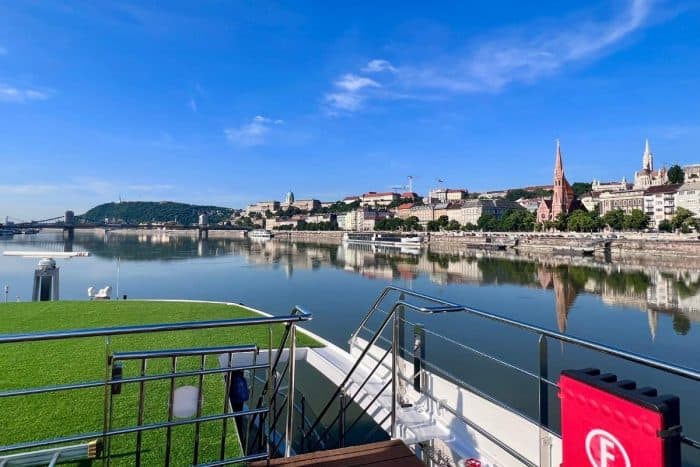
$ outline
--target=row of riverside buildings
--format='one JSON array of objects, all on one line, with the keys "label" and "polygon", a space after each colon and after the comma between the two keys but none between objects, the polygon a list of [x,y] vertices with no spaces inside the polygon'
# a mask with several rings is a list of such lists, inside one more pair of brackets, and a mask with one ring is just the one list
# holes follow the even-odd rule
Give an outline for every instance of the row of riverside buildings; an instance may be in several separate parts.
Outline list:
[{"label": "row of riverside buildings", "polygon": [[[348,196],[341,201],[346,205],[353,205],[354,209],[343,212],[323,212],[323,208],[331,208],[337,202],[324,202],[314,199],[296,200],[292,191],[288,192],[283,203],[275,200],[261,201],[248,205],[246,210],[237,215],[250,217],[254,224],[267,229],[294,228],[302,221],[308,223],[335,222],[341,230],[372,231],[378,221],[395,217],[406,220],[411,217],[416,217],[420,225],[424,227],[431,221],[437,221],[442,215],[461,224],[459,225],[475,224],[482,215],[487,213],[499,218],[509,210],[524,208],[518,204],[486,193],[480,198],[470,199],[467,189],[436,188],[423,198],[413,192],[368,192],[358,196]],[[287,216],[290,207],[298,208],[300,212]]]},{"label": "row of riverside buildings", "polygon": [[[249,205],[238,216],[249,217],[255,225],[269,229],[294,228],[302,222],[311,223],[335,222],[341,230],[364,231],[374,230],[376,223],[384,219],[396,217],[404,220],[414,216],[423,227],[445,215],[449,221],[456,221],[462,226],[476,224],[482,215],[489,214],[499,218],[511,210],[525,209],[535,214],[536,221],[541,224],[557,219],[560,213],[569,214],[578,209],[589,211],[598,209],[601,216],[612,210],[619,209],[626,213],[638,208],[649,217],[649,228],[656,229],[661,221],[671,219],[680,206],[700,216],[700,164],[684,166],[685,184],[670,184],[666,167],[655,169],[651,149],[647,139],[642,158],[642,167],[634,175],[634,181],[629,183],[624,176],[620,182],[592,181],[590,191],[577,198],[565,174],[561,146],[558,140],[556,145],[553,184],[523,188],[532,195],[511,202],[505,198],[509,190],[492,191],[470,196],[467,189],[435,188],[422,198],[414,192],[369,192],[334,202],[323,202],[317,199],[296,200],[293,193],[289,191],[282,202],[274,200],[262,201]],[[551,197],[532,198],[533,194],[551,192]],[[341,203],[348,208],[333,210]]]},{"label": "row of riverside buildings", "polygon": [[666,167],[654,170],[653,154],[647,139],[642,159],[642,168],[635,172],[633,184],[628,182],[624,176],[620,182],[601,182],[595,179],[591,184],[591,191],[582,195],[579,199],[575,198],[573,190],[565,176],[560,144],[557,140],[552,199],[542,199],[538,201],[536,218],[538,223],[555,220],[560,213],[569,214],[578,208],[591,211],[597,208],[602,216],[613,210],[622,210],[626,215],[636,209],[640,210],[649,218],[649,228],[656,229],[663,220],[671,220],[679,207],[689,210],[696,216],[700,215],[700,163],[683,167],[684,183],[670,183]]}]

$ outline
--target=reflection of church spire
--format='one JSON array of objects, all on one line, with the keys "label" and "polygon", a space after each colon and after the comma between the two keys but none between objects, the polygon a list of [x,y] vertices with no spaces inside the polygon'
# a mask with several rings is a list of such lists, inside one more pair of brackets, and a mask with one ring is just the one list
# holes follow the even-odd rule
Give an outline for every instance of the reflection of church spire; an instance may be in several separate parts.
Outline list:
[{"label": "reflection of church spire", "polygon": [[569,311],[575,300],[577,295],[576,291],[566,278],[562,278],[561,274],[558,271],[551,269],[544,265],[539,265],[537,273],[537,279],[543,289],[554,288],[555,308],[558,330],[565,333],[566,329]]},{"label": "reflection of church spire", "polygon": [[647,308],[647,315],[649,328],[652,339],[654,342],[657,331],[658,325],[658,313],[654,310]]}]

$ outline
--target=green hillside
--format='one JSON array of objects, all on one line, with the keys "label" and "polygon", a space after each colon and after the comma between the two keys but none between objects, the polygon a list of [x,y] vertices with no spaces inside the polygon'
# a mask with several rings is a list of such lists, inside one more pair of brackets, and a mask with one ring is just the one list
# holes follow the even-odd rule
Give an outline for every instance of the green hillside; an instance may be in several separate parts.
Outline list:
[{"label": "green hillside", "polygon": [[209,216],[209,223],[217,223],[228,219],[232,213],[233,209],[214,206],[204,206],[165,201],[159,202],[136,201],[132,202],[105,203],[92,208],[79,217],[88,221],[101,222],[106,218],[133,224],[139,223],[162,222],[176,221],[182,225],[197,223],[199,213],[206,212]]}]

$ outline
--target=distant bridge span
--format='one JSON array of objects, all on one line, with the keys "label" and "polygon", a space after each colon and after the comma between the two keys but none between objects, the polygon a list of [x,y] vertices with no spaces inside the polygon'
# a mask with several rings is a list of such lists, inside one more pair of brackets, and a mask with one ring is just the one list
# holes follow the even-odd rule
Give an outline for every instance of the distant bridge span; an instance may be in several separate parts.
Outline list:
[{"label": "distant bridge span", "polygon": [[194,225],[166,225],[149,223],[145,224],[113,223],[102,222],[83,218],[76,218],[72,211],[67,211],[64,215],[41,220],[22,221],[17,219],[12,219],[8,217],[6,221],[13,221],[11,225],[16,229],[59,229],[63,231],[65,238],[72,238],[76,229],[81,230],[97,229],[102,228],[113,230],[124,229],[152,230],[157,229],[178,230],[190,230],[197,231],[200,238],[207,238],[209,230],[222,231],[247,231],[251,228],[237,226],[211,225],[207,223]]}]

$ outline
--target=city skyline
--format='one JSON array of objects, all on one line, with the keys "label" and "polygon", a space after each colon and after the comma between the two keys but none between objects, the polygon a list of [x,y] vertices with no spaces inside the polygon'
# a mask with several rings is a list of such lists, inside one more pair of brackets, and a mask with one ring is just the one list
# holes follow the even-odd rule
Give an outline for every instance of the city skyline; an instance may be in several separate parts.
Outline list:
[{"label": "city skyline", "polygon": [[257,3],[250,5],[192,5],[176,2],[164,9],[133,3],[37,4],[23,1],[0,6],[0,115],[3,120],[0,179],[1,217],[40,218],[71,209],[81,213],[94,205],[115,200],[167,200],[238,207],[263,199],[280,199],[290,186],[298,196],[334,200],[368,191],[388,191],[414,174],[414,191],[426,193],[442,178],[445,186],[480,191],[550,184],[555,139],[560,138],[570,183],[630,178],[641,165],[645,137],[650,139],[658,166],[696,163],[700,124],[695,113],[698,36],[692,27],[700,17],[697,6],[635,0],[613,4],[598,2],[575,7],[547,1],[529,7],[506,1],[475,7],[456,3],[436,9],[419,5],[359,4],[346,7],[307,3]]}]

